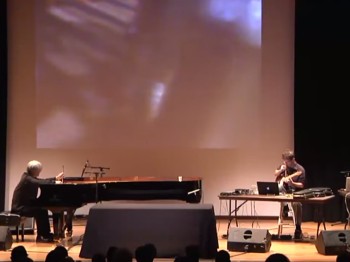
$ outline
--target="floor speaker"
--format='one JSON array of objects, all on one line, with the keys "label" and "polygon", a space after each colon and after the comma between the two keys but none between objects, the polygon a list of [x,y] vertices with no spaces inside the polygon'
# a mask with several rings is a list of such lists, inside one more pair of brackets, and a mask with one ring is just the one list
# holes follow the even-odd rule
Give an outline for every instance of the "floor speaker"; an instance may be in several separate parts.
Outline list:
[{"label": "floor speaker", "polygon": [[230,251],[249,252],[264,253],[269,251],[271,246],[271,235],[267,229],[263,229],[241,228],[230,228],[229,233],[227,245],[227,249]]},{"label": "floor speaker", "polygon": [[7,226],[0,226],[0,250],[4,250],[2,251],[9,250],[12,246],[13,240],[11,232],[9,227]]},{"label": "floor speaker", "polygon": [[326,230],[328,231],[322,230],[324,231],[321,231],[315,243],[316,248],[318,252],[319,253],[325,255],[337,255],[341,253],[345,252],[350,244],[350,230]]}]

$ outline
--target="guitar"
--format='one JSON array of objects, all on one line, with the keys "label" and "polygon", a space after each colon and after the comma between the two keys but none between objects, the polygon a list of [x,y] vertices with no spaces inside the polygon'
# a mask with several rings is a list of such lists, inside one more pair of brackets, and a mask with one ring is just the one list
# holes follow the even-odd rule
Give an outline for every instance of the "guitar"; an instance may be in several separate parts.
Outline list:
[{"label": "guitar", "polygon": [[302,175],[302,172],[300,171],[298,171],[290,175],[286,176],[286,169],[283,173],[282,171],[278,176],[277,174],[275,181],[279,183],[279,186],[284,185],[282,186],[286,189],[288,189],[288,181],[293,178]]}]

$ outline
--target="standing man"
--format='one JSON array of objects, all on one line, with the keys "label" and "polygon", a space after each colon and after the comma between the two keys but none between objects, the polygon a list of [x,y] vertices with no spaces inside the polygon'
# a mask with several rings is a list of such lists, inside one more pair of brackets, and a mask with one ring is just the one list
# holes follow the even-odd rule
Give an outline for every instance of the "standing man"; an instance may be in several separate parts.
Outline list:
[{"label": "standing man", "polygon": [[[279,181],[279,187],[281,192],[291,192],[300,190],[305,187],[306,180],[306,176],[304,167],[297,163],[293,150],[287,150],[282,153],[282,159],[283,163],[275,170],[274,174],[278,183]],[[292,206],[294,213],[296,226],[294,235],[294,239],[302,239],[302,232],[301,228],[302,218],[302,204],[299,202],[292,202]],[[288,205],[284,204],[283,213],[288,216]]]},{"label": "standing man", "polygon": [[52,184],[63,179],[63,172],[59,174],[54,178],[46,179],[42,179],[38,178],[40,173],[42,170],[42,165],[39,161],[33,160],[27,164],[27,170],[23,174],[20,181],[16,187],[13,195],[11,212],[18,214],[21,216],[34,217],[36,222],[37,228],[37,235],[36,242],[52,242],[54,241],[52,232],[50,234],[50,226],[48,214],[47,210],[33,205],[33,203],[37,197],[39,185],[44,184]]}]

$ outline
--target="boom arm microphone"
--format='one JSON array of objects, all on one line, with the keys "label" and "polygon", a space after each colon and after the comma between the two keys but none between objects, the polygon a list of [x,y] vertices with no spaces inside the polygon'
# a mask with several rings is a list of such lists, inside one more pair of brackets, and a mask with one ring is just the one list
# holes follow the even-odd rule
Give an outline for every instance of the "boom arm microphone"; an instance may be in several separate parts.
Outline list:
[{"label": "boom arm microphone", "polygon": [[92,166],[87,166],[91,169],[95,169],[106,170],[110,170],[110,168],[108,167]]}]

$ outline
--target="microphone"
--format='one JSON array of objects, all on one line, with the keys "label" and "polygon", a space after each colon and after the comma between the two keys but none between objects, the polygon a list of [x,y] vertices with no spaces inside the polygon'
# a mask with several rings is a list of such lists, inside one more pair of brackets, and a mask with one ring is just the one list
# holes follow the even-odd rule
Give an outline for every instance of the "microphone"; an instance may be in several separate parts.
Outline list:
[{"label": "microphone", "polygon": [[86,160],[85,164],[82,171],[81,177],[83,177],[85,172],[86,168],[90,166],[89,160]]},{"label": "microphone", "polygon": [[287,169],[287,167],[285,163],[282,163],[280,169],[281,173],[284,173],[282,172],[286,173]]}]

